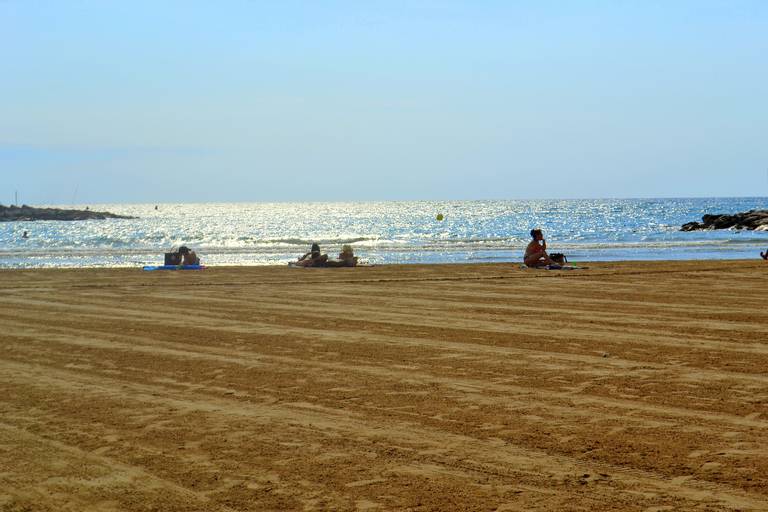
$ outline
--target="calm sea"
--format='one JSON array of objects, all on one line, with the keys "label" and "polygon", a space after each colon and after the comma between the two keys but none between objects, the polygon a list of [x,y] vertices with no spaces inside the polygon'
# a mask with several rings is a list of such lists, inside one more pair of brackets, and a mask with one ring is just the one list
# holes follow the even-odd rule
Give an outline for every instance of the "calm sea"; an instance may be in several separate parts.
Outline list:
[{"label": "calm sea", "polygon": [[[344,243],[351,244],[359,256],[371,263],[455,263],[520,261],[531,227],[543,227],[550,251],[566,253],[572,261],[754,258],[768,246],[768,233],[736,230],[679,232],[680,224],[700,219],[704,213],[734,213],[756,208],[768,208],[768,198],[557,200],[368,202],[362,203],[252,203],[158,204],[104,204],[89,204],[90,209],[139,217],[135,219],[69,222],[51,221],[0,223],[0,267],[128,267],[162,263],[163,251],[183,244],[194,248],[206,265],[283,265],[307,251],[314,240],[333,257]],[[28,240],[21,237],[24,230],[30,233]],[[436,220],[437,213],[443,213],[444,221]]]}]

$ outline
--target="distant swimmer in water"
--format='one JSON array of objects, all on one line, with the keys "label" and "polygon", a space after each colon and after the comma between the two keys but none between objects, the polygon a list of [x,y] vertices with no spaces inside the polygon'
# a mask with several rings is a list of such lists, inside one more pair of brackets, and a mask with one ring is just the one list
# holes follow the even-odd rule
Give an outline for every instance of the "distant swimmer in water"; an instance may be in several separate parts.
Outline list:
[{"label": "distant swimmer in water", "polygon": [[764,260],[768,260],[768,249],[766,249],[765,253],[761,252],[760,255]]},{"label": "distant swimmer in water", "polygon": [[24,231],[22,235],[23,240],[24,239],[28,239],[29,238],[28,231]]},{"label": "distant swimmer in water", "polygon": [[154,209],[157,210],[158,210],[158,205],[155,205]]}]

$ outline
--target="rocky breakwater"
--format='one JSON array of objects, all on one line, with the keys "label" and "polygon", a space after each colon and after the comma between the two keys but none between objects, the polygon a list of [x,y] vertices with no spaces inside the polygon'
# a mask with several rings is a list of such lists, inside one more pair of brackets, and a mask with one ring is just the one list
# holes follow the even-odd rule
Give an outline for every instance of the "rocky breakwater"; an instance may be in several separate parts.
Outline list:
[{"label": "rocky breakwater", "polygon": [[691,231],[707,229],[727,229],[731,228],[764,231],[768,231],[768,210],[751,210],[747,212],[732,214],[707,214],[702,217],[702,222],[690,222],[682,225],[681,231]]},{"label": "rocky breakwater", "polygon": [[102,212],[87,210],[64,209],[52,208],[37,208],[26,205],[18,206],[8,206],[0,205],[0,222],[25,221],[51,220],[62,221],[69,221],[99,219],[129,219],[134,217],[123,216],[107,212]]}]

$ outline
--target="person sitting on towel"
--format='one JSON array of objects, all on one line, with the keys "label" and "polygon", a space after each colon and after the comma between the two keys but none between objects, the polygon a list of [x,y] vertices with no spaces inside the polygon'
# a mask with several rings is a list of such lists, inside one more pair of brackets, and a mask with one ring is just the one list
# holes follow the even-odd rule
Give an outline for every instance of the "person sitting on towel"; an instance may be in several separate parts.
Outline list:
[{"label": "person sitting on towel", "polygon": [[761,252],[760,255],[764,260],[768,260],[768,249],[766,249],[765,253]]},{"label": "person sitting on towel", "polygon": [[295,265],[306,267],[313,267],[326,266],[328,259],[327,254],[321,254],[320,246],[316,243],[313,243],[310,251],[299,258]]},{"label": "person sitting on towel", "polygon": [[327,261],[327,265],[331,267],[355,267],[357,264],[358,258],[354,255],[352,247],[348,244],[343,245],[341,253],[339,255],[337,260],[331,260]]},{"label": "person sitting on towel", "polygon": [[533,239],[528,245],[525,251],[524,258],[525,265],[532,267],[540,267],[558,264],[551,260],[546,250],[547,246],[541,229],[533,229],[530,233]]},{"label": "person sitting on towel", "polygon": [[181,265],[199,265],[200,261],[195,252],[191,250],[185,246],[180,247],[178,252],[182,256],[182,260]]}]

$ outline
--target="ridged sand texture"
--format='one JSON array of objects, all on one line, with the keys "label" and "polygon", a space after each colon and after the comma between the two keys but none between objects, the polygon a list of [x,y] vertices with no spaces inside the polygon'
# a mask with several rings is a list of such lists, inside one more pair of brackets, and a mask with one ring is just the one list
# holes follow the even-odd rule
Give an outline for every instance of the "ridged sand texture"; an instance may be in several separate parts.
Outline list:
[{"label": "ridged sand texture", "polygon": [[138,270],[60,270],[0,271],[0,511],[160,510],[164,511],[309,510],[768,510],[768,263],[739,261],[606,263],[575,271],[520,270],[517,265],[388,266],[352,269],[214,268],[199,272],[144,273]]}]

